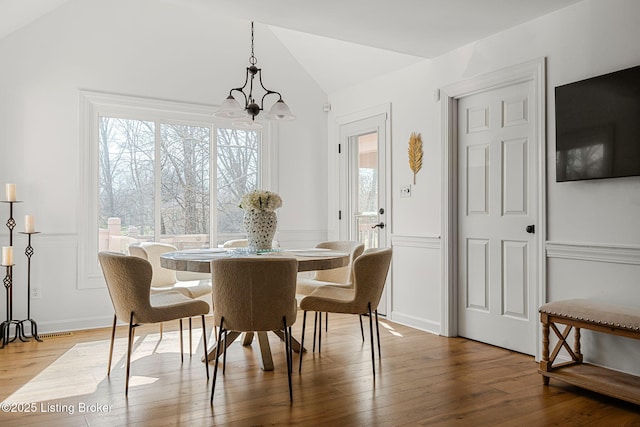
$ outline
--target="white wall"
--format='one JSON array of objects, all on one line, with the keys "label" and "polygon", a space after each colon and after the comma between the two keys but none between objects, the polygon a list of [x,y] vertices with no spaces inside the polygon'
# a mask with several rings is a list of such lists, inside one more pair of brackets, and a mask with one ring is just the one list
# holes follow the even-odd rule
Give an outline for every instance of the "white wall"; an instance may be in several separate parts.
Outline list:
[{"label": "white wall", "polygon": [[[570,297],[597,297],[640,304],[640,226],[640,177],[564,183],[555,183],[555,161],[554,86],[640,64],[640,27],[636,24],[640,11],[640,2],[633,0],[586,0],[578,4],[468,45],[437,58],[329,95],[332,110],[329,119],[330,146],[336,142],[336,118],[387,102],[391,102],[392,154],[392,227],[394,250],[392,285],[392,318],[438,333],[440,329],[441,306],[439,302],[442,290],[439,246],[433,244],[441,233],[441,142],[440,105],[431,98],[435,89],[476,76],[542,57],[547,57],[547,201],[548,244],[565,249],[564,242],[576,243],[572,256],[548,254],[547,295],[548,300]],[[640,355],[640,343],[608,337],[592,337],[587,333],[585,356],[593,361],[629,371],[640,372],[631,361]],[[407,141],[412,131],[422,132],[424,144],[424,164],[410,198],[399,198],[399,187],[412,182],[407,160]],[[604,253],[600,261],[586,260],[579,252],[585,248]],[[330,173],[329,194],[338,185]],[[329,157],[330,171],[336,165],[334,154]],[[329,233],[338,228],[330,217]],[[605,346],[620,350],[603,352]]]},{"label": "white wall", "polygon": [[[105,289],[78,290],[77,267],[79,183],[79,90],[89,90],[205,104],[217,104],[227,95],[230,88],[242,84],[250,52],[250,24],[167,2],[144,0],[73,0],[57,10],[0,41],[0,183],[15,182],[21,204],[16,205],[14,216],[18,222],[15,232],[23,229],[23,214],[35,214],[37,229],[44,233],[33,238],[32,283],[42,288],[42,298],[32,301],[32,317],[38,321],[41,332],[73,329],[108,324],[112,316],[112,308]],[[278,189],[285,203],[279,212],[280,238],[284,244],[306,244],[326,238],[326,181],[317,177],[326,177],[326,115],[321,108],[328,98],[265,26],[256,25],[256,57],[264,72],[264,84],[280,91],[297,116],[297,120],[280,124],[278,131]],[[26,243],[24,236],[14,234],[17,264],[14,270],[14,317],[23,318],[26,310],[26,260],[21,254]],[[8,245],[4,225],[0,230],[1,245]],[[4,291],[0,300],[4,319]],[[0,217],[8,216],[8,209]]]}]

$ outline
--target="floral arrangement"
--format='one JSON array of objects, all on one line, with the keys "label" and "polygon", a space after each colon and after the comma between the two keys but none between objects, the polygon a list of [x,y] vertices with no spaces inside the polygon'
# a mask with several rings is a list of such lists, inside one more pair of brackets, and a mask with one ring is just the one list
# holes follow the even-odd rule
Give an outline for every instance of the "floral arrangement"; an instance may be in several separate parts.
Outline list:
[{"label": "floral arrangement", "polygon": [[246,211],[264,211],[271,212],[282,206],[282,199],[278,194],[270,191],[262,190],[256,190],[242,196],[242,197],[238,206]]}]

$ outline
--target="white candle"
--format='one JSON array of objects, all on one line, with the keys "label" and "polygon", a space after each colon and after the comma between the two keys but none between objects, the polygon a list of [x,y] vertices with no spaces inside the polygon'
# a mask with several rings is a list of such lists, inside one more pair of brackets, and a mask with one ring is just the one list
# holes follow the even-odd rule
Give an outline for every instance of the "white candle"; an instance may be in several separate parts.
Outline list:
[{"label": "white candle", "polygon": [[31,233],[35,232],[34,219],[35,218],[31,215],[25,215],[25,232],[27,233]]},{"label": "white candle", "polygon": [[11,246],[6,246],[2,248],[2,265],[8,266],[9,265],[13,265],[13,247]]},{"label": "white candle", "polygon": [[6,200],[9,201],[16,201],[16,185],[12,183],[7,183],[5,186]]}]

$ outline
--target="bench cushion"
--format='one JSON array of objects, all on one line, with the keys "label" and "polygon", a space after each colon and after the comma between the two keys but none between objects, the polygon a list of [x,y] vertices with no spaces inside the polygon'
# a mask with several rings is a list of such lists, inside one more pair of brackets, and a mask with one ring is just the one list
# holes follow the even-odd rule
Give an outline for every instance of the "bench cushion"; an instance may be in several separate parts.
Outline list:
[{"label": "bench cushion", "polygon": [[613,327],[630,331],[640,331],[640,307],[636,307],[618,304],[608,303],[590,299],[567,299],[547,303],[540,307],[539,312],[554,316],[586,322],[597,325]]}]

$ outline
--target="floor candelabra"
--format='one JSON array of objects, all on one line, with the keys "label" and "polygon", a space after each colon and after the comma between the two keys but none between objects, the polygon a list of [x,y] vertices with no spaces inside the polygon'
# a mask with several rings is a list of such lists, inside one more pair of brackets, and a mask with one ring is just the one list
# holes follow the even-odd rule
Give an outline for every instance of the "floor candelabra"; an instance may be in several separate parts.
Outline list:
[{"label": "floor candelabra", "polygon": [[[9,343],[18,340],[25,342],[32,337],[38,341],[42,341],[38,335],[37,330],[37,324],[31,317],[31,309],[30,304],[31,294],[31,258],[34,252],[31,242],[31,236],[39,233],[34,231],[28,231],[23,233],[28,235],[28,244],[25,250],[25,254],[27,258],[27,318],[23,320],[16,320],[13,315],[13,255],[11,255],[9,262],[4,262],[4,255],[3,257],[3,266],[7,270],[3,282],[5,288],[6,300],[6,320],[0,324],[0,338],[2,341],[2,348]],[[9,218],[6,224],[9,231],[9,246],[13,254],[13,230],[17,224],[13,216],[13,205],[21,201],[2,201],[9,204]],[[31,337],[25,334],[25,323],[29,321],[31,328]],[[14,333],[11,338],[11,327],[14,326]]]}]

